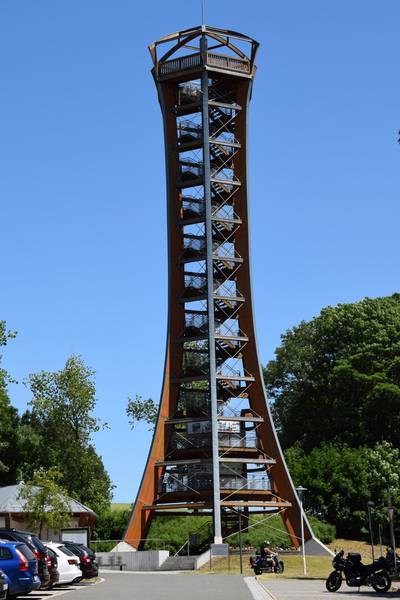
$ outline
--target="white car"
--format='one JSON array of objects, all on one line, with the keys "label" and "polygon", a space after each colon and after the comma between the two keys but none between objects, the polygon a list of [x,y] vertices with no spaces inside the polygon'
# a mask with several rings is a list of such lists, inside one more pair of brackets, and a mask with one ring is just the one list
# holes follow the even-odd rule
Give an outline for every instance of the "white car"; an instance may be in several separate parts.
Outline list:
[{"label": "white car", "polygon": [[57,568],[59,572],[59,584],[76,583],[82,579],[82,572],[79,566],[79,558],[61,543],[57,542],[46,542],[46,546],[52,550],[56,555],[58,564]]}]

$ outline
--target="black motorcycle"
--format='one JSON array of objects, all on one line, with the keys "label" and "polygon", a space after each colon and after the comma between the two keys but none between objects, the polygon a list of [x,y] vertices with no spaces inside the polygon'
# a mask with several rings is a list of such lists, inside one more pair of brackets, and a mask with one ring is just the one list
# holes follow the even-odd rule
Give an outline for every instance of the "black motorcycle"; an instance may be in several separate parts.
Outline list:
[{"label": "black motorcycle", "polygon": [[250,565],[256,575],[259,575],[263,573],[284,573],[284,563],[279,557],[278,553],[274,553],[264,557],[258,555],[255,557],[250,557]]},{"label": "black motorcycle", "polygon": [[344,577],[348,586],[353,587],[359,587],[363,585],[371,586],[376,592],[385,593],[390,589],[392,583],[388,572],[390,568],[386,559],[382,557],[368,565],[363,565],[361,561],[361,555],[358,553],[350,552],[345,559],[344,552],[342,549],[335,557],[332,562],[333,566],[335,570],[330,574],[326,581],[326,589],[330,592],[335,592],[340,588]]}]

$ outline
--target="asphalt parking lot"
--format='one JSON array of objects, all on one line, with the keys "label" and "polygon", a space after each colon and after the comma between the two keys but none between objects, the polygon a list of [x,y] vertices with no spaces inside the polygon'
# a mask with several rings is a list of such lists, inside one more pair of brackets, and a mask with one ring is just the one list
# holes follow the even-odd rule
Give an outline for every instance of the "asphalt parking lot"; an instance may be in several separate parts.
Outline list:
[{"label": "asphalt parking lot", "polygon": [[370,588],[352,589],[345,586],[334,594],[326,592],[324,580],[281,579],[269,580],[265,578],[243,577],[236,575],[157,573],[134,573],[126,572],[103,572],[98,582],[56,587],[52,590],[38,591],[18,598],[22,600],[50,600],[59,596],[68,594],[68,600],[107,600],[111,597],[115,600],[176,600],[180,598],[187,598],[191,600],[203,600],[207,598],[214,600],[357,600],[376,598],[400,598],[400,582],[396,582],[388,594],[378,594]]},{"label": "asphalt parking lot", "polygon": [[282,579],[269,580],[264,578],[258,580],[270,594],[270,600],[358,600],[376,598],[385,598],[389,600],[392,598],[400,598],[400,582],[395,582],[391,591],[386,594],[378,594],[371,588],[366,587],[356,588],[350,588],[344,584],[337,592],[331,593],[326,590],[324,580]]},{"label": "asphalt parking lot", "polygon": [[175,600],[179,599],[200,600],[208,599],[213,600],[255,600],[255,596],[251,592],[243,577],[236,575],[198,575],[184,574],[134,573],[125,571],[101,573],[101,579],[100,583],[60,587],[50,591],[41,591],[33,592],[25,597],[20,596],[18,600],[48,600],[65,594],[65,600],[123,600]]},{"label": "asphalt parking lot", "polygon": [[79,592],[85,589],[91,587],[95,587],[99,583],[101,583],[101,579],[99,578],[98,582],[87,582],[83,581],[78,584],[70,585],[61,585],[57,586],[50,590],[43,590],[33,591],[27,595],[19,595],[17,600],[49,600],[58,596],[73,592]]}]

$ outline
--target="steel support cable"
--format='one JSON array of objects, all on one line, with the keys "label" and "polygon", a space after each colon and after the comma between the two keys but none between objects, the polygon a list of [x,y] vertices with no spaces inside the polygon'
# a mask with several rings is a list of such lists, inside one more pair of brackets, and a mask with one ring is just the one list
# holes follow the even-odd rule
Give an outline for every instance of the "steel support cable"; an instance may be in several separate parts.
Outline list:
[{"label": "steel support cable", "polygon": [[[224,168],[228,168],[233,171],[234,171],[233,167],[226,166],[229,162],[233,161],[233,158],[237,155],[240,150],[241,149],[235,149],[237,150],[233,153],[227,158],[219,165],[218,166],[216,172],[217,172],[224,169]],[[214,174],[212,174],[212,177],[214,177]],[[238,181],[240,181],[239,178]]]},{"label": "steel support cable", "polygon": [[228,197],[224,199],[224,198],[219,191],[215,189],[215,187],[212,181],[212,189],[215,195],[219,196],[221,202],[222,202],[212,214],[214,216],[216,211],[223,207],[228,202],[233,199],[234,199],[235,194],[237,194],[238,190],[237,186],[231,191]]},{"label": "steel support cable", "polygon": [[[252,489],[247,487],[247,480],[246,478],[246,483],[245,485],[241,487],[236,489],[227,496],[225,496],[223,500],[224,502],[228,500],[230,498],[235,495],[239,492],[245,489]],[[239,475],[239,479],[243,479],[243,477]],[[232,473],[236,474],[233,470]],[[254,491],[257,491],[257,489],[254,489]]]},{"label": "steel support cable", "polygon": [[[211,137],[215,138],[223,133],[227,133],[233,135],[234,135],[233,131],[228,129],[228,127],[236,117],[236,115],[233,115],[227,122],[222,124],[217,130],[213,132],[213,136]],[[221,118],[219,117],[215,120],[219,120],[221,123]],[[234,126],[232,129],[234,130]],[[215,121],[212,122],[215,123]]]},{"label": "steel support cable", "polygon": [[[176,477],[174,477],[171,473],[167,473],[168,477],[170,477],[174,480],[178,482],[179,485],[183,486],[183,487],[192,491],[198,494],[198,495],[202,495],[201,494],[198,490],[196,490],[187,484],[184,483]],[[164,496],[169,492],[165,492],[160,498],[163,496]]]},{"label": "steel support cable", "polygon": [[[220,454],[220,459],[231,451],[232,449],[234,450],[238,447],[232,446],[228,449],[224,452],[225,453]],[[261,423],[258,423],[254,429],[251,431],[257,432],[257,430],[261,425]],[[244,440],[248,436],[244,435],[243,437],[239,439],[240,442]],[[249,464],[251,464],[251,461],[249,461]],[[262,452],[261,450],[260,448],[260,452]],[[247,447],[246,445],[245,447]],[[256,449],[258,449],[257,447]]]},{"label": "steel support cable", "polygon": [[[248,480],[246,476],[246,478],[242,475],[240,475],[230,467],[229,467],[227,463],[224,463],[226,469],[238,477],[246,480],[246,484],[247,486]],[[228,496],[224,498],[225,500],[234,495],[239,491],[240,491],[246,487],[246,486],[243,486],[243,487],[236,489]],[[271,468],[272,467],[268,466],[264,469],[267,473],[268,478],[270,476],[269,475]],[[277,495],[275,494],[274,494],[272,490],[267,490],[270,491],[272,496]],[[250,462],[246,464],[253,464]]]},{"label": "steel support cable", "polygon": [[227,314],[226,309],[219,307],[219,310],[224,313],[225,317],[226,315],[226,320],[231,319],[235,319],[235,318],[239,311],[242,307],[243,303],[241,302],[239,303],[237,303],[236,308],[235,306],[234,312],[228,313]]},{"label": "steel support cable", "polygon": [[215,98],[212,98],[212,101],[218,101],[218,98],[222,99],[224,98],[229,101],[227,104],[235,102],[234,101],[230,92],[229,94],[224,88],[224,92],[221,91],[221,87],[217,87],[216,85],[212,85],[210,88],[210,95],[211,97],[214,93],[217,94]]},{"label": "steel support cable", "polygon": [[[242,352],[244,348],[247,344],[249,342],[244,342],[242,346],[239,347],[233,355],[228,354],[227,350],[224,347],[220,346],[217,342],[217,346],[226,354],[228,358],[239,359],[237,360],[242,360],[242,358],[238,358],[238,354]],[[222,361],[221,365],[227,359],[223,358],[222,357]]]},{"label": "steel support cable", "polygon": [[[286,510],[286,508],[280,508],[282,509],[276,511],[269,515],[264,519],[260,520],[255,523],[244,528],[241,528],[242,533],[243,532],[258,526],[262,523],[280,514]],[[237,534],[239,530],[229,535],[228,535],[223,538],[225,540]],[[239,511],[232,507],[232,511],[238,514],[239,516]],[[241,514],[241,516],[246,518],[249,520],[250,516],[243,514]],[[282,533],[282,531],[270,526],[271,529],[276,529],[276,530],[281,532]],[[289,538],[289,534],[286,534],[288,536]],[[296,537],[298,536],[293,536]],[[297,538],[300,539],[302,538]]]},{"label": "steel support cable", "polygon": [[[247,478],[246,480],[246,484],[243,486],[236,489],[235,490],[235,491],[228,495],[229,496],[224,497],[224,501],[225,501],[242,490],[244,489],[248,489],[247,486]],[[239,479],[244,479],[244,477],[239,475]],[[237,475],[236,472],[235,473],[232,469],[232,474],[233,472],[236,476]],[[229,468],[228,469],[229,471]]]},{"label": "steel support cable", "polygon": [[[216,227],[214,225],[214,228],[218,234],[218,235],[222,237],[222,241],[215,247],[218,248],[227,243],[229,243],[233,245],[235,245],[235,241],[231,241],[232,237],[236,236],[235,235],[238,231],[241,225],[239,224],[238,223],[237,227],[230,230],[227,235],[220,230]],[[238,258],[242,258],[239,253],[238,254],[235,249],[235,251],[232,256],[226,255],[226,258],[229,259]],[[216,256],[220,256],[217,253]]]},{"label": "steel support cable", "polygon": [[[240,407],[245,399],[248,399],[248,395],[247,397],[243,396],[235,396],[234,398],[238,400],[239,400],[239,402],[236,408],[237,411],[239,407]],[[251,386],[254,383],[252,382],[248,382],[248,386],[247,384],[246,389],[247,391]],[[231,397],[231,399],[229,402],[233,399]]]},{"label": "steel support cable", "polygon": [[[234,166],[230,164],[232,163],[235,156],[239,153],[240,149],[236,149],[235,153],[230,154],[226,159],[222,160],[219,154],[216,158],[216,160],[220,160],[220,164],[216,165],[215,167],[215,171],[212,172],[211,177],[215,179],[219,179],[216,176],[219,172],[224,170],[227,169],[234,171]],[[236,178],[236,181],[240,182],[240,178]],[[215,158],[214,161],[215,163]]]}]

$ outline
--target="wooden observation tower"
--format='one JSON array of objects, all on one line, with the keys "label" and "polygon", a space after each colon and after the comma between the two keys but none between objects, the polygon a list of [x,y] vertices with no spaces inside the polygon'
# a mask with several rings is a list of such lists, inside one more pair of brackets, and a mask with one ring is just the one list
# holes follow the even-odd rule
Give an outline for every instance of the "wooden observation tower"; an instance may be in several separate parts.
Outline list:
[{"label": "wooden observation tower", "polygon": [[[201,26],[162,37],[150,46],[155,81],[164,122],[167,187],[169,285],[168,337],[163,385],[157,424],[144,473],[124,539],[138,548],[143,547],[153,516],[163,514],[210,514],[213,519],[213,542],[221,543],[227,524],[240,511],[244,516],[257,512],[281,514],[293,546],[301,545],[301,516],[300,505],[282,454],[266,399],[256,343],[251,289],[247,184],[247,124],[258,43],[241,33]],[[305,519],[305,539],[314,546],[319,544]]]}]

